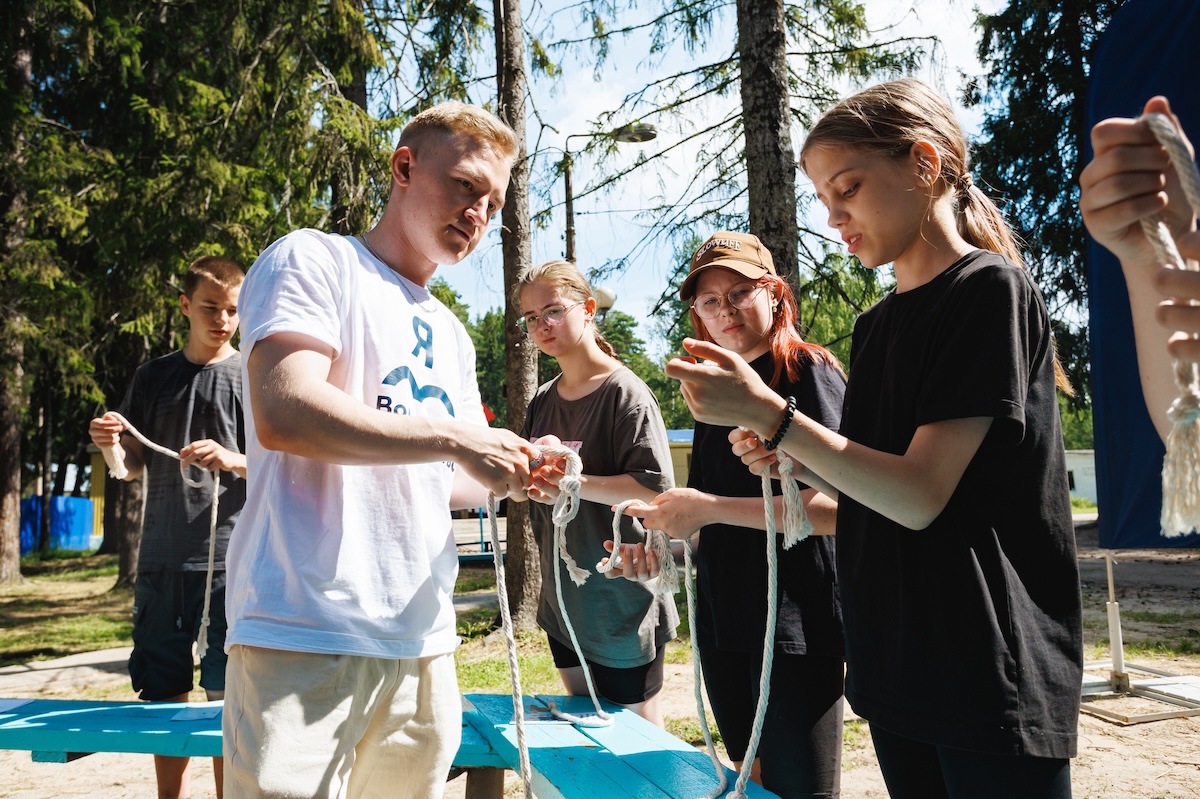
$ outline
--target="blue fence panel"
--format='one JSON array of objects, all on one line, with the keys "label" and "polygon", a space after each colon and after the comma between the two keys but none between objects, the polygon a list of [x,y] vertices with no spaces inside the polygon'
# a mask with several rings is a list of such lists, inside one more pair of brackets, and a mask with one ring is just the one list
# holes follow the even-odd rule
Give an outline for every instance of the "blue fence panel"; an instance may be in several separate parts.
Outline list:
[{"label": "blue fence panel", "polygon": [[[54,495],[51,499],[50,520],[50,547],[56,549],[79,551],[90,551],[93,525],[93,501],[87,498]],[[41,499],[37,497],[21,500],[20,551],[22,557],[36,549],[40,527],[41,511]]]}]

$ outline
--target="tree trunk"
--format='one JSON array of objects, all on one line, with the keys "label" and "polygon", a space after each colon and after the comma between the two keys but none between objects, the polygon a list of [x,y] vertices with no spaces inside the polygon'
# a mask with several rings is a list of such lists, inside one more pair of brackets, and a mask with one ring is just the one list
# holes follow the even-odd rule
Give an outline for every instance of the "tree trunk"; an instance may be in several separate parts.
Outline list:
[{"label": "tree trunk", "polygon": [[[22,364],[24,353],[22,330],[25,326],[8,287],[0,286],[0,303],[6,310],[0,322],[0,585],[23,582],[20,570],[20,519],[22,411],[28,404],[25,394]],[[19,123],[13,126],[12,151],[0,156],[0,218],[5,222],[0,231],[0,258],[6,258],[23,243],[26,227],[26,194],[20,180],[25,160],[25,134]],[[10,16],[6,21],[10,34],[22,42],[15,50],[12,62],[3,65],[6,90],[13,101],[29,102],[32,84],[32,51],[24,44],[32,27],[32,9],[23,4],[8,8]]]},{"label": "tree trunk", "polygon": [[[502,242],[504,285],[513,286],[523,270],[532,264],[528,198],[528,176],[524,103],[527,88],[520,0],[494,0],[498,99],[498,116],[513,128],[519,144],[519,152],[513,167],[506,201],[502,213]],[[506,559],[508,597],[515,626],[519,629],[534,629],[541,579],[537,545],[532,534],[527,503],[508,502],[507,507]],[[507,421],[510,429],[519,430],[536,387],[536,350],[516,324],[521,310],[506,296],[505,316]]]},{"label": "tree trunk", "polygon": [[38,501],[40,506],[38,548],[40,552],[47,552],[51,547],[51,522],[53,471],[53,447],[54,425],[52,391],[48,365],[43,359],[42,367],[45,371],[42,381],[42,409],[39,418],[42,449],[39,466],[38,493]]},{"label": "tree trunk", "polygon": [[[365,230],[369,220],[363,219],[366,204],[363,200],[363,172],[358,160],[347,155],[344,174],[336,165],[330,182],[331,196],[331,211],[330,228],[333,233],[343,236]],[[350,82],[339,87],[343,97],[366,112],[368,99],[367,76],[369,66],[361,55],[354,55],[350,66],[352,77]],[[351,0],[357,17],[361,18],[363,11],[363,0]],[[345,45],[353,52],[358,52],[350,42]],[[330,24],[334,26],[337,22],[331,19]],[[331,9],[330,13],[339,13]]]},{"label": "tree trunk", "polygon": [[783,0],[737,0],[742,110],[747,173],[750,232],[759,237],[771,252],[778,271],[798,289],[796,162],[790,133],[791,117],[789,104],[786,53],[787,42]]},{"label": "tree trunk", "polygon": [[6,338],[0,360],[0,586],[24,581],[20,571],[20,510],[21,466],[20,448],[22,435],[21,419],[23,370],[20,365],[23,346],[18,340]]},{"label": "tree trunk", "polygon": [[119,556],[118,577],[115,588],[133,587],[136,579],[142,522],[145,474],[134,482],[110,478],[105,481],[104,539],[99,552],[106,553],[118,552]]}]

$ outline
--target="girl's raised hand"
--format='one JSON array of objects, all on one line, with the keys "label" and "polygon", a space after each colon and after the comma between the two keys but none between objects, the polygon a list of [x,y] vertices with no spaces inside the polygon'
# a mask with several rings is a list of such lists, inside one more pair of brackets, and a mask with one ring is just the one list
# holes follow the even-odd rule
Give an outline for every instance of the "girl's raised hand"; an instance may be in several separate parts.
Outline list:
[{"label": "girl's raised hand", "polygon": [[786,403],[767,386],[753,369],[737,354],[712,343],[686,337],[682,343],[685,349],[700,361],[684,357],[672,359],[665,367],[665,375],[681,382],[681,392],[696,420],[712,424],[758,429],[775,428],[779,415]]}]

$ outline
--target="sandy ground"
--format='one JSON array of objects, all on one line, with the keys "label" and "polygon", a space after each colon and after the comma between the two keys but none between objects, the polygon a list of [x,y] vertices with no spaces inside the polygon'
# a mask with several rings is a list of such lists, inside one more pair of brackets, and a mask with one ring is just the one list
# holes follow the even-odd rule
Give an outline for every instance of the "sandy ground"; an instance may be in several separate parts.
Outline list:
[{"label": "sandy ground", "polygon": [[[1071,763],[1075,799],[1170,799],[1200,796],[1200,716],[1169,719],[1124,726],[1085,714],[1081,716],[1079,756]],[[1115,587],[1125,641],[1187,639],[1196,647],[1200,639],[1200,550],[1129,550],[1116,554]],[[95,797],[99,799],[120,799],[155,796],[152,764],[149,756],[98,753],[66,765],[32,763],[27,752],[0,751],[0,798],[29,799],[48,797]],[[1087,641],[1108,637],[1104,611],[1108,595],[1105,555],[1096,548],[1094,527],[1079,530],[1081,576]],[[849,799],[887,797],[865,729],[861,737],[843,753],[842,795]],[[695,718],[691,666],[668,665],[664,693],[665,715],[670,718]],[[1141,655],[1128,661],[1175,674],[1200,675],[1200,654],[1170,659]],[[36,691],[37,696],[70,696],[127,681],[123,674],[94,673],[89,686],[61,686]],[[1174,708],[1135,698],[1102,699],[1104,706],[1119,713],[1142,714]],[[193,763],[193,797],[215,797],[210,760]],[[462,799],[465,779],[448,782],[446,797]],[[520,788],[510,771],[505,795],[521,796]],[[1106,677],[1109,670],[1102,668],[1095,673]]]}]

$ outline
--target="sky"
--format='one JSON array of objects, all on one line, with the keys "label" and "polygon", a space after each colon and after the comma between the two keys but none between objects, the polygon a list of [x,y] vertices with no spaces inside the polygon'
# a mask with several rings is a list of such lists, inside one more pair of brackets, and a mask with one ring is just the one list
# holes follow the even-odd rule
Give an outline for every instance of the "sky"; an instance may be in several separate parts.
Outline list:
[{"label": "sky", "polygon": [[[578,195],[596,173],[589,169],[588,153],[575,156],[573,174],[577,262],[582,270],[633,254],[627,272],[598,282],[616,293],[615,308],[644,321],[672,271],[672,252],[633,246],[643,236],[645,223],[634,220],[634,213],[664,191],[657,178],[645,169],[644,184],[634,177],[619,193]],[[915,75],[940,89],[953,103],[969,136],[979,129],[980,114],[958,106],[959,72],[982,73],[975,56],[978,35],[971,27],[975,9],[992,14],[1005,6],[1008,0],[863,0],[872,29],[894,24],[892,35],[937,36],[942,44],[936,62]],[[529,147],[549,148],[545,159],[533,165],[534,170],[553,168],[550,159],[560,159],[565,136],[592,130],[591,120],[600,112],[617,107],[624,96],[661,73],[671,72],[685,64],[666,61],[653,72],[640,67],[638,55],[615,52],[598,82],[587,69],[569,75],[569,85],[550,87],[537,82],[530,86],[540,121],[552,127],[541,129],[541,143],[530,140]],[[474,254],[460,264],[440,268],[438,272],[461,297],[474,317],[505,304],[498,218]],[[564,191],[560,181],[552,197],[556,207],[547,228],[533,231],[533,264],[563,256],[565,220],[562,204]],[[662,130],[658,139],[644,144],[619,144],[612,165],[632,164],[642,149],[647,154],[669,144],[670,133]],[[725,31],[713,30],[713,39],[731,42],[737,40],[732,19]],[[676,173],[686,174],[688,153],[679,153]],[[640,325],[637,335],[650,340],[650,330]],[[527,132],[531,139],[539,134],[532,119]],[[572,137],[571,150],[577,152],[584,142]],[[799,147],[802,132],[793,130],[793,145]],[[651,355],[657,355],[652,341],[648,341]]]}]

